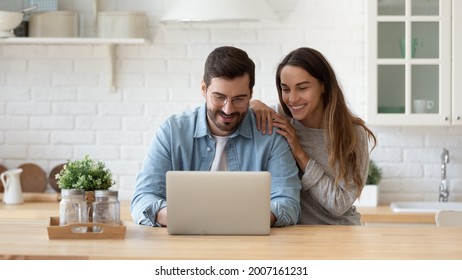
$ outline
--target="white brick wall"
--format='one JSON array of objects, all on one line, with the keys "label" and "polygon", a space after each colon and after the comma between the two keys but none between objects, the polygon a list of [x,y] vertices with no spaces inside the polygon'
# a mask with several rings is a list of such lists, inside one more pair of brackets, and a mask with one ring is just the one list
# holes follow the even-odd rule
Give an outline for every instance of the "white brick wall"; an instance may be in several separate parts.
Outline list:
[{"label": "white brick wall", "polygon": [[[286,53],[299,46],[308,46],[316,48],[325,54],[336,70],[352,110],[363,117],[365,113],[365,4],[367,0],[268,0],[280,17],[281,21],[257,23],[195,24],[161,24],[157,21],[170,4],[171,0],[136,0],[132,1],[102,0],[102,10],[144,10],[149,16],[150,45],[120,46],[116,48],[117,92],[111,92],[109,55],[106,47],[97,45],[0,45],[0,163],[8,168],[14,168],[26,162],[38,163],[48,173],[57,164],[89,154],[95,159],[104,160],[114,174],[122,199],[129,199],[132,193],[134,181],[154,131],[168,115],[192,108],[204,101],[199,91],[204,60],[210,51],[219,45],[233,45],[245,49],[258,65],[254,96],[270,103],[278,102],[274,86],[274,73],[277,64]],[[440,173],[440,155],[444,146],[451,152],[451,161],[448,167],[451,200],[462,201],[462,127],[371,127],[377,133],[379,144],[371,156],[382,169],[384,177],[380,185],[380,204],[398,200],[436,200]],[[94,37],[91,22],[92,0],[59,0],[60,9],[80,11],[84,37]]]}]

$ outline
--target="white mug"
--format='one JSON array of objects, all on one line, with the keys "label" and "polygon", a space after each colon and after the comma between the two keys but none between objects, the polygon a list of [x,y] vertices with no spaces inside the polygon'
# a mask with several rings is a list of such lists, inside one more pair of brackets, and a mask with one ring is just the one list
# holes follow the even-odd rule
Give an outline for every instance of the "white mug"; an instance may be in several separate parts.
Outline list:
[{"label": "white mug", "polygon": [[429,112],[430,109],[433,108],[434,104],[435,103],[431,100],[421,99],[414,99],[413,102],[414,113],[425,113]]}]

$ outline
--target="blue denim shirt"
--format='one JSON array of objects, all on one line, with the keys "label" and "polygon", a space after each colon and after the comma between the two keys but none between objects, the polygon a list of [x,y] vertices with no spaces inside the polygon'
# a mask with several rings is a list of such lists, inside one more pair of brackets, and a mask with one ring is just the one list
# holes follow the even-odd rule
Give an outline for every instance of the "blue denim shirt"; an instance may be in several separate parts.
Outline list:
[{"label": "blue denim shirt", "polygon": [[[166,172],[170,170],[191,170],[206,171],[210,170],[215,153],[216,144],[207,125],[206,108],[205,104],[194,111],[171,116],[163,123],[155,134],[136,180],[135,191],[131,203],[131,215],[136,223],[151,226],[159,226],[155,218],[158,211],[162,208],[167,206],[166,195]],[[264,135],[257,129],[254,114],[250,109],[240,125],[227,141],[227,158],[229,171],[269,171],[272,176],[271,199],[271,211],[277,219],[274,226],[283,226],[296,224],[300,214],[300,195],[301,185],[298,175],[298,168],[286,140],[280,134]],[[237,208],[240,202],[236,201]]]}]

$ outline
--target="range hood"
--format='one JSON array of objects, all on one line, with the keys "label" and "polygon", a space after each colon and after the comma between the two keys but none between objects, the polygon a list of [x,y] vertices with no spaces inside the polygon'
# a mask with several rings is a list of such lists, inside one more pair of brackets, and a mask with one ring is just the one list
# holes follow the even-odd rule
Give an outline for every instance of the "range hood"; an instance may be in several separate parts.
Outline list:
[{"label": "range hood", "polygon": [[162,17],[161,22],[218,22],[241,21],[249,21],[274,20],[278,18],[274,11],[270,8],[265,0],[176,0],[164,16]]}]

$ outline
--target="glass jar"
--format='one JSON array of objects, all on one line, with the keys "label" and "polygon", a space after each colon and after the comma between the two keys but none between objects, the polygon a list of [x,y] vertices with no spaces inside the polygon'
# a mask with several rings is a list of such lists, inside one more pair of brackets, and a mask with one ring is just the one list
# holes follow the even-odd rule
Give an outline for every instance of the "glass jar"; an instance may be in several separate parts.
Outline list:
[{"label": "glass jar", "polygon": [[[115,226],[119,225],[120,221],[120,203],[118,199],[118,191],[106,190],[96,190],[95,193],[95,200],[92,205],[93,217],[93,223],[102,223],[111,225]],[[97,227],[93,227],[93,231],[101,231],[101,228]]]},{"label": "glass jar", "polygon": [[[62,189],[61,193],[60,210],[60,220],[59,225],[62,226],[75,223],[87,223],[87,205],[85,199],[85,191],[77,189]],[[88,227],[77,227],[72,229],[73,231],[80,232],[86,232]]]}]

